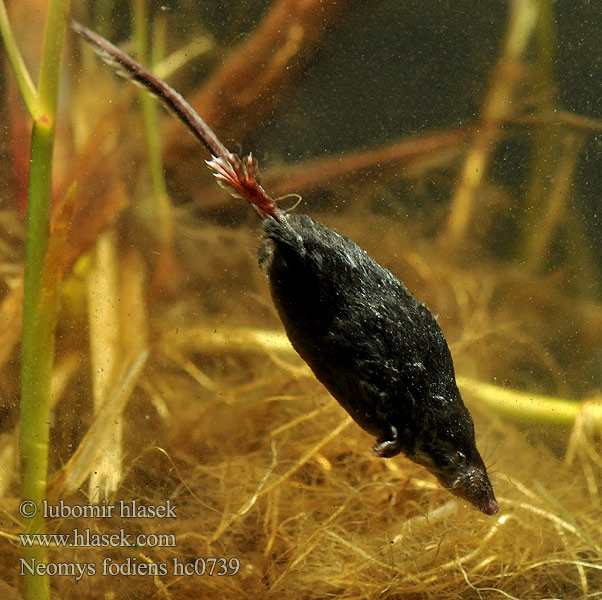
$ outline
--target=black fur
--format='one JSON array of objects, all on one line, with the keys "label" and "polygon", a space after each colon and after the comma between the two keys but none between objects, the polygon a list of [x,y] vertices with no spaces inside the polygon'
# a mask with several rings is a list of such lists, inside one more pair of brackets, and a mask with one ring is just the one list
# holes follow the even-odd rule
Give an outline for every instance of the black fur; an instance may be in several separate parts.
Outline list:
[{"label": "black fur", "polygon": [[492,488],[476,446],[472,419],[462,400],[456,384],[452,359],[441,329],[428,309],[416,299],[396,277],[372,259],[353,241],[305,215],[288,214],[281,223],[268,217],[263,221],[264,237],[260,250],[260,265],[267,273],[273,299],[291,343],[322,383],[363,429],[376,436],[375,455],[392,456],[401,452],[431,470],[447,488],[475,503],[485,512],[497,510]]}]

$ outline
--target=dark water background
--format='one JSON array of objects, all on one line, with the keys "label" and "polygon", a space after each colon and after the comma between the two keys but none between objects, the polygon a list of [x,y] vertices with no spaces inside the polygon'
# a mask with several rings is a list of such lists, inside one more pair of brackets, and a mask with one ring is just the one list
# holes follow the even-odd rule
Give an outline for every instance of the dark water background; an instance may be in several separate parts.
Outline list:
[{"label": "dark water background", "polygon": [[[471,121],[479,116],[490,73],[500,55],[510,2],[497,0],[421,1],[375,0],[347,3],[335,26],[327,32],[304,70],[262,123],[242,142],[245,148],[252,148],[264,165],[271,160],[290,162],[353,150],[374,148],[410,134]],[[557,108],[594,118],[602,118],[602,2],[566,1],[552,2],[556,31],[555,67]],[[259,0],[237,2],[209,1],[200,3],[190,1],[160,3],[171,21],[187,33],[201,27],[227,47],[236,44],[259,23],[270,2]],[[582,219],[598,264],[602,264],[602,133],[590,134],[579,159],[572,190],[573,202]],[[491,176],[520,198],[526,187],[531,147],[528,137],[518,136],[500,143],[491,164]],[[202,79],[212,68],[211,64],[199,65],[193,75]]]}]

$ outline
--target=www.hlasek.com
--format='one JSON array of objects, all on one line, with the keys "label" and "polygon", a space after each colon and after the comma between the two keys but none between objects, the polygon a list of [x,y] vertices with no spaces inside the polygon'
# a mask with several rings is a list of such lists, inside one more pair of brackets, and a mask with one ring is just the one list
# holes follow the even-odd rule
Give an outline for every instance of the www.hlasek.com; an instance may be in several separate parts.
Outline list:
[{"label": "www.hlasek.com", "polygon": [[[131,535],[122,528],[114,533],[98,533],[86,528],[82,529],[74,528],[70,533],[56,534],[23,533],[19,535],[22,547],[32,547],[36,546],[53,547],[176,547],[176,538],[174,534],[145,534]],[[43,518],[75,518],[104,519],[115,517],[123,519],[163,519],[168,518],[177,519],[177,507],[170,500],[154,505],[141,504],[137,500],[125,501],[121,500],[114,504],[103,503],[91,505],[67,505],[62,499],[56,504],[51,504],[44,500],[41,507]],[[18,508],[22,517],[31,518],[38,513],[38,506],[30,500],[23,500]]]},{"label": "www.hlasek.com", "polygon": [[20,542],[23,547],[32,547],[36,546],[49,547],[99,548],[118,547],[176,547],[176,534],[142,534],[134,535],[126,533],[122,527],[115,533],[96,533],[87,528],[81,530],[75,527],[70,533],[62,534],[19,534]]},{"label": "www.hlasek.com", "polygon": [[[162,576],[170,573],[176,576],[225,576],[236,575],[240,569],[239,558],[207,557],[183,561],[176,557],[169,562],[151,563],[129,557],[122,562],[106,557],[98,563],[92,562],[42,562],[32,558],[20,558],[20,575],[72,576],[78,581],[85,576],[101,575],[142,576]],[[176,547],[177,543],[175,534],[130,534],[123,528],[111,533],[99,533],[88,528],[81,529],[76,527],[69,532],[57,534],[27,533],[18,534],[23,548],[40,547],[67,548],[125,548]],[[76,505],[65,504],[61,499],[56,505],[43,501],[40,508],[32,500],[23,500],[18,507],[22,517],[30,519],[40,512],[44,518],[61,519],[72,518],[105,519],[113,517],[124,519],[177,519],[176,507],[170,500],[154,505],[145,505],[135,500],[118,502],[114,504]]]}]

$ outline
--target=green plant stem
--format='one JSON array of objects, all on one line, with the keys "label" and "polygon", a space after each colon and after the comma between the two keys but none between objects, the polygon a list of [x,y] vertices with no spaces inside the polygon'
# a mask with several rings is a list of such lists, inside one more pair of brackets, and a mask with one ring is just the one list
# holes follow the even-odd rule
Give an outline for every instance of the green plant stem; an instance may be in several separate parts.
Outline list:
[{"label": "green plant stem", "polygon": [[27,108],[32,118],[36,119],[39,115],[37,100],[37,93],[32,81],[29,73],[14,38],[7,11],[3,0],[0,0],[0,32],[20,91]]},{"label": "green plant stem", "polygon": [[[34,502],[38,508],[37,514],[28,521],[28,533],[44,533],[45,525],[41,510],[43,501],[46,497],[46,481],[47,477],[51,378],[54,353],[54,336],[58,310],[58,282],[45,266],[45,262],[49,239],[49,220],[51,203],[52,167],[63,39],[70,0],[50,0],[48,5],[36,104],[31,149],[25,263],[23,327],[21,356],[20,448],[23,498]],[[25,597],[29,600],[50,598],[50,584],[48,576],[33,575],[28,572],[24,575]],[[41,546],[23,549],[25,561],[46,562],[47,550]]]},{"label": "green plant stem", "polygon": [[70,0],[49,0],[45,29],[38,86],[38,102],[41,110],[54,128],[58,104],[58,98],[60,79],[60,71],[64,36],[69,8]]},{"label": "green plant stem", "polygon": [[[41,510],[42,502],[45,498],[48,456],[50,387],[54,347],[54,318],[44,296],[42,277],[45,252],[47,247],[49,210],[47,201],[50,191],[50,173],[54,134],[54,128],[35,122],[32,137],[30,181],[26,246],[23,323],[21,358],[20,448],[22,487],[22,498],[35,502],[38,509],[37,514],[27,522],[27,533],[45,533],[45,524]],[[42,577],[25,572],[25,598],[49,598],[49,581],[47,577]],[[44,547],[23,548],[23,557],[27,562],[46,563],[47,552]]]}]

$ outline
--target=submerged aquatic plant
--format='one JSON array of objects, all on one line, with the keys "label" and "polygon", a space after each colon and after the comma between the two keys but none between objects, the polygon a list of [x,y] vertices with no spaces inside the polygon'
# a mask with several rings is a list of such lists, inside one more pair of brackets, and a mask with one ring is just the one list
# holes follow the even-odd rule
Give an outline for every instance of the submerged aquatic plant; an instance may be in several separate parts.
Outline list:
[{"label": "submerged aquatic plant", "polygon": [[[41,504],[46,497],[51,381],[54,353],[61,267],[60,263],[50,260],[49,241],[53,157],[62,53],[69,0],[49,0],[37,89],[33,85],[12,33],[5,4],[0,1],[0,26],[4,42],[23,98],[33,120],[30,164],[23,306],[23,327],[21,349],[20,444],[22,497],[37,507],[28,520],[28,533],[41,534],[46,531]],[[49,599],[49,577],[26,571],[25,576],[25,594],[28,599]],[[23,549],[24,560],[35,563],[44,563],[48,554],[44,547],[39,545]]]}]

